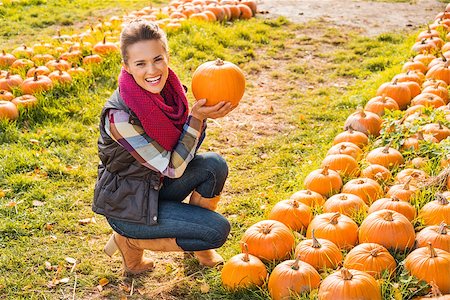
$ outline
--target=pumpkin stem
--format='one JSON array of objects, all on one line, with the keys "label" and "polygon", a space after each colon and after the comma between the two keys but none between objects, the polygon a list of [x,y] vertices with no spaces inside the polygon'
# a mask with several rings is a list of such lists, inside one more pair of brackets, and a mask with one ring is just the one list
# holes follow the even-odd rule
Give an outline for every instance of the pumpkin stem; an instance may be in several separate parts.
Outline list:
[{"label": "pumpkin stem", "polygon": [[407,181],[405,183],[403,187],[404,190],[410,190],[410,183],[413,178],[411,177],[409,177]]},{"label": "pumpkin stem", "polygon": [[305,191],[305,194],[310,195],[312,194],[310,190],[309,189]]},{"label": "pumpkin stem", "polygon": [[2,51],[2,55],[5,56],[6,54],[5,50],[3,49]]},{"label": "pumpkin stem", "polygon": [[370,251],[370,255],[374,257],[377,257],[379,252],[380,252],[381,248],[377,247],[378,248],[373,249]]},{"label": "pumpkin stem", "polygon": [[221,66],[224,65],[224,61],[222,59],[218,58],[217,58],[215,62],[216,67],[217,66]]},{"label": "pumpkin stem", "polygon": [[33,80],[34,81],[38,81],[38,76],[37,71],[36,73],[35,71],[33,77],[34,75]]},{"label": "pumpkin stem", "polygon": [[396,78],[392,81],[392,85],[397,85],[398,81],[398,78]]},{"label": "pumpkin stem", "polygon": [[342,268],[341,271],[341,275],[344,280],[350,280],[354,277],[353,276],[350,271],[346,268]]},{"label": "pumpkin stem", "polygon": [[262,233],[265,234],[269,234],[271,231],[270,225],[264,224],[262,229]]},{"label": "pumpkin stem", "polygon": [[338,218],[339,218],[341,214],[338,212],[337,212],[331,217],[330,221],[330,225],[331,224],[335,225],[338,224]]},{"label": "pumpkin stem", "polygon": [[299,202],[296,200],[292,200],[292,205],[294,208],[298,208],[299,206]]},{"label": "pumpkin stem", "polygon": [[245,262],[249,262],[249,255],[248,244],[244,242],[243,241],[244,252],[244,256],[242,260]]},{"label": "pumpkin stem", "polygon": [[394,195],[392,196],[391,197],[391,201],[399,202],[401,200],[399,198]]},{"label": "pumpkin stem", "polygon": [[449,203],[449,201],[447,199],[443,194],[439,193],[437,194],[436,195],[436,201],[441,205],[448,205]]},{"label": "pumpkin stem", "polygon": [[299,270],[299,265],[300,257],[296,257],[296,258],[292,265],[291,264],[291,269],[295,270]]},{"label": "pumpkin stem", "polygon": [[383,217],[384,220],[387,221],[391,222],[394,221],[393,217],[393,213],[395,212],[388,210]]},{"label": "pumpkin stem", "polygon": [[328,176],[329,174],[328,169],[329,171],[329,165],[325,165],[322,170],[321,174],[325,176]]},{"label": "pumpkin stem", "polygon": [[388,154],[389,152],[390,147],[391,145],[391,141],[390,143],[386,145],[382,151],[383,153]]},{"label": "pumpkin stem", "polygon": [[428,246],[430,251],[430,258],[434,258],[438,256],[434,248],[433,247],[431,242],[428,242]]},{"label": "pumpkin stem", "polygon": [[312,247],[315,248],[321,248],[322,246],[315,236],[315,229],[313,229],[312,232],[312,242],[313,240]]},{"label": "pumpkin stem", "polygon": [[438,233],[439,234],[446,235],[447,233],[447,224],[443,221],[442,221],[439,226]]}]

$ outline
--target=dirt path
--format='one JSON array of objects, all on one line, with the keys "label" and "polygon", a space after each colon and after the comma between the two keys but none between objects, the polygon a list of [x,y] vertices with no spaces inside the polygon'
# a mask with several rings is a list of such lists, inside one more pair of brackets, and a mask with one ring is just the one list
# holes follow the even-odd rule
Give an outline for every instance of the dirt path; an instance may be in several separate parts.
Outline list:
[{"label": "dirt path", "polygon": [[401,30],[416,30],[424,25],[425,22],[432,22],[434,17],[445,8],[446,4],[436,0],[414,0],[404,3],[396,3],[365,1],[337,0],[258,0],[258,11],[267,12],[266,16],[271,17],[284,16],[295,22],[301,23],[315,19],[322,18],[327,22],[354,27],[360,29],[361,33],[369,36],[373,36],[385,32],[389,32]]}]

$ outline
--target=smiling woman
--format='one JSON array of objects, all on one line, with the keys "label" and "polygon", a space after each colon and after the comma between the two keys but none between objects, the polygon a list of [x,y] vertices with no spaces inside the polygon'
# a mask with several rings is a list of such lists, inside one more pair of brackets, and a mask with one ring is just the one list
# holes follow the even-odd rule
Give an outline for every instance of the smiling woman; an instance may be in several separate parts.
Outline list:
[{"label": "smiling woman", "polygon": [[[229,170],[224,159],[214,152],[196,154],[204,138],[207,118],[219,118],[228,114],[235,107],[223,101],[213,106],[206,106],[204,98],[194,103],[190,112],[184,88],[177,76],[169,67],[166,34],[154,23],[142,20],[133,20],[123,28],[120,39],[123,67],[119,76],[118,88],[106,103],[101,114],[100,136],[98,146],[101,163],[98,170],[98,177],[94,194],[93,211],[105,215],[114,232],[105,248],[107,254],[112,256],[118,248],[122,255],[125,272],[135,274],[151,270],[154,264],[152,260],[142,256],[145,249],[156,251],[193,251],[200,264],[211,267],[223,262],[223,258],[214,250],[224,244],[230,230],[230,224],[223,216],[215,212]],[[190,195],[189,205],[181,202]]]}]

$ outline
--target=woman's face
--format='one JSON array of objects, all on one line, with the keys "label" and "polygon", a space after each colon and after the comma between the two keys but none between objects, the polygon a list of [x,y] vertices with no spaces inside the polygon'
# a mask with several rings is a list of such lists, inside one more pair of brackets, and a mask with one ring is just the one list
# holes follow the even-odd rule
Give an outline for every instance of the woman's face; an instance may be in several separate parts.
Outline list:
[{"label": "woman's face", "polygon": [[132,75],[137,84],[147,91],[155,94],[159,94],[163,88],[168,78],[168,56],[160,41],[158,40],[145,40],[133,44],[127,47],[128,61],[124,66],[125,70]]}]

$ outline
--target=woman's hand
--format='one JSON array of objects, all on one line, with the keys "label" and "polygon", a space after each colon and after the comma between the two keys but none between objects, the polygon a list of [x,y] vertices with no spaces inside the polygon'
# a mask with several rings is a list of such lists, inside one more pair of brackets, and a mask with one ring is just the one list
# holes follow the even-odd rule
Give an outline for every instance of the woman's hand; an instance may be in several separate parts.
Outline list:
[{"label": "woman's hand", "polygon": [[193,106],[191,111],[191,115],[201,121],[207,118],[215,119],[223,117],[233,110],[236,106],[233,107],[231,103],[229,102],[222,101],[212,106],[205,106],[206,99],[201,99],[196,101]]}]

